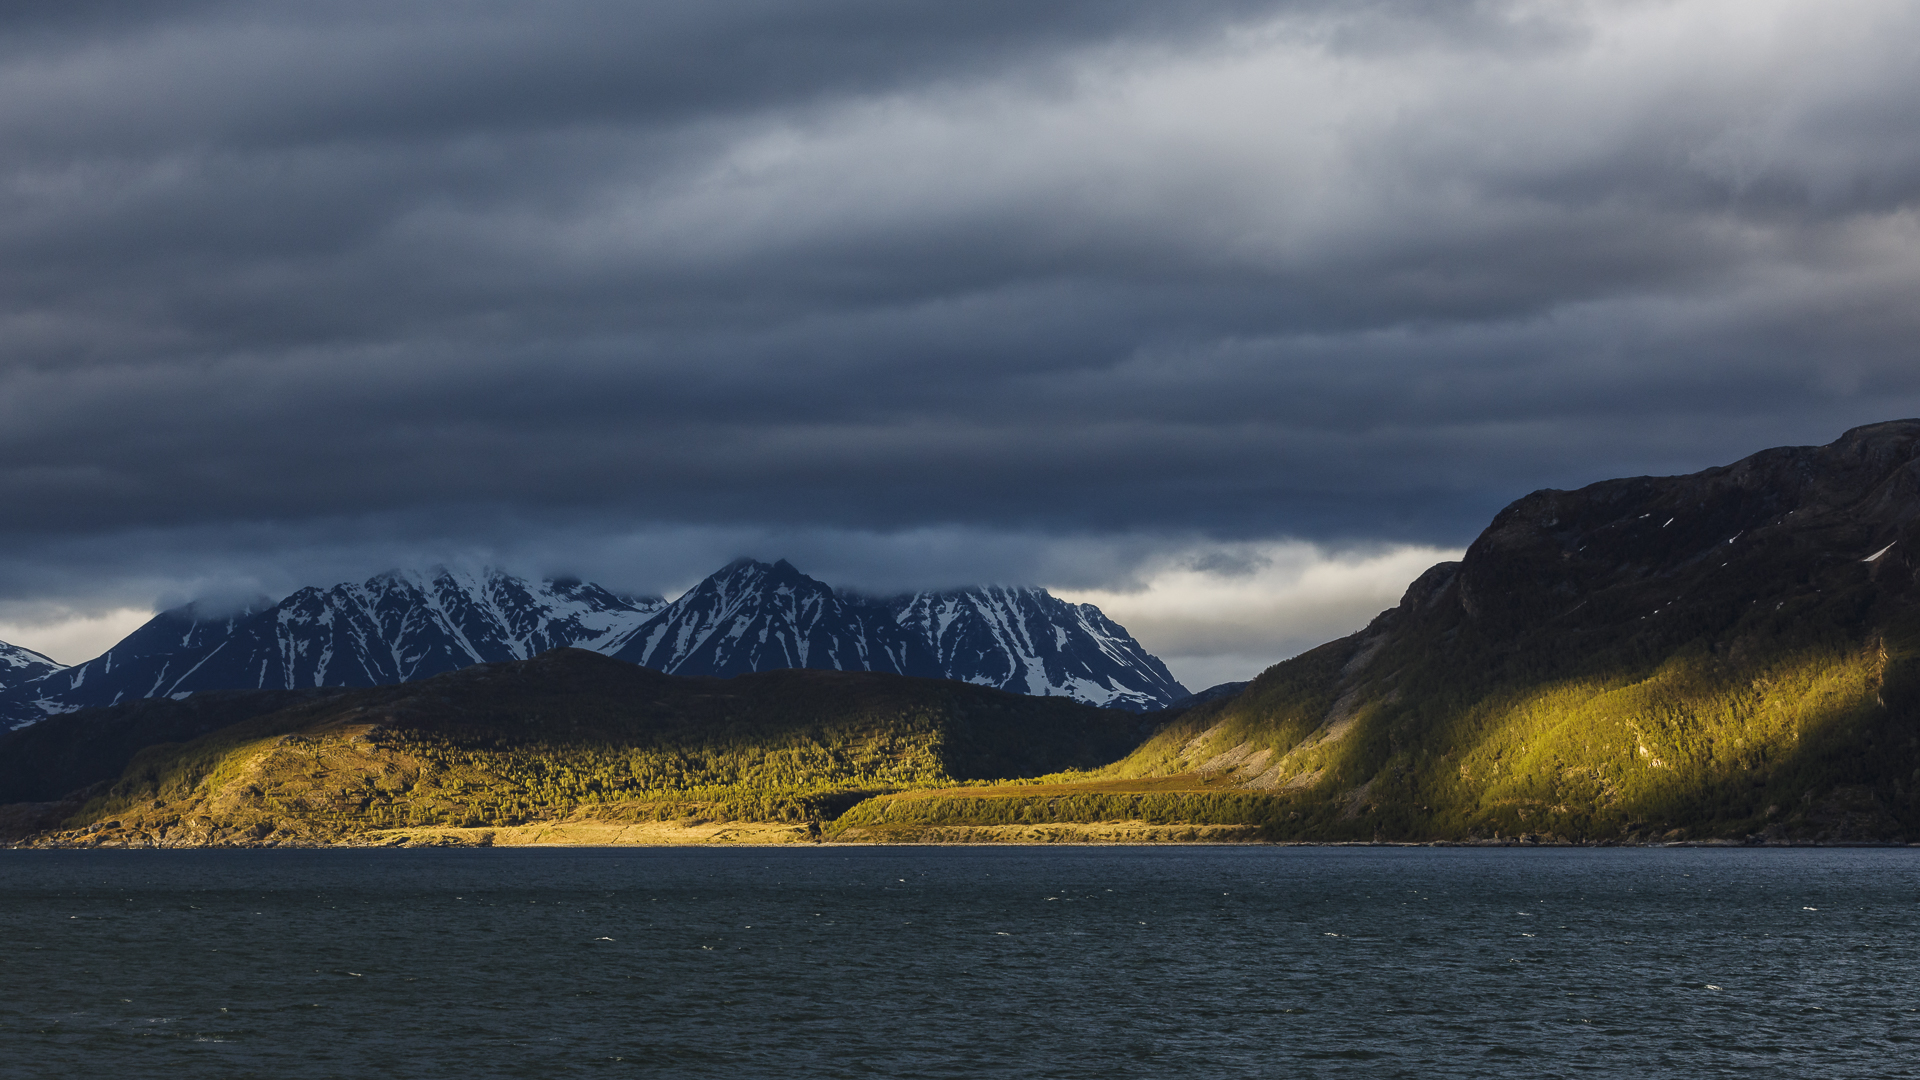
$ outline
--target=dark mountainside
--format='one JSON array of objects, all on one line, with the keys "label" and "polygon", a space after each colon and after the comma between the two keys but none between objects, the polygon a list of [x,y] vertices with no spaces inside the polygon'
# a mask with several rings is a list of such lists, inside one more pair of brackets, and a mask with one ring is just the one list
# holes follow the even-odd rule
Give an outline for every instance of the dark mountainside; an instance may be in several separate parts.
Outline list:
[{"label": "dark mountainside", "polygon": [[1276,839],[1418,840],[1515,838],[1601,842],[1695,839],[1838,842],[1920,841],[1920,420],[1857,428],[1827,447],[1779,448],[1691,476],[1612,480],[1575,491],[1540,490],[1505,508],[1459,562],[1435,566],[1366,629],[1271,668],[1238,695],[1187,710],[1096,783],[1050,793],[1044,805],[1013,791],[1006,801],[904,797],[862,805],[842,824],[894,839],[941,835],[935,827],[1129,818],[1240,823]]},{"label": "dark mountainside", "polygon": [[[715,818],[804,823],[822,821],[865,794],[978,780],[1003,780],[1100,765],[1126,753],[1144,734],[1136,715],[952,682],[867,673],[784,670],[720,679],[674,677],[574,648],[527,660],[477,666],[415,683],[357,691],[233,692],[192,713],[195,701],[138,703],[56,717],[12,735],[11,743],[61,765],[57,784],[20,769],[6,775],[0,801],[46,800],[52,787],[116,781],[88,792],[73,824],[94,823],[84,842],[163,846],[356,842],[384,830],[520,825],[581,815],[615,821]],[[152,746],[125,761],[126,739],[100,739],[138,729]],[[16,806],[15,838],[46,825]],[[212,710],[247,718],[206,731]]]}]

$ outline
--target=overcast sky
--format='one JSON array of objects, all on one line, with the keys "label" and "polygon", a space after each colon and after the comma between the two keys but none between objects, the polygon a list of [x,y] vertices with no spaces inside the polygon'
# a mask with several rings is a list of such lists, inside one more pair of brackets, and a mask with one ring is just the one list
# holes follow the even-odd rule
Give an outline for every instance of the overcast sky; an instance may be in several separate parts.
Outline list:
[{"label": "overcast sky", "polygon": [[785,557],[822,580],[872,591],[1007,580],[1098,600],[1192,682],[1237,675],[1359,624],[1517,496],[1622,475],[1692,471],[1774,445],[1828,442],[1852,425],[1920,414],[1920,63],[1920,9],[1908,2],[1187,2],[554,2],[14,3],[0,19],[0,637],[79,661],[158,604],[365,577],[393,565],[473,560],[670,596],[734,556]]}]

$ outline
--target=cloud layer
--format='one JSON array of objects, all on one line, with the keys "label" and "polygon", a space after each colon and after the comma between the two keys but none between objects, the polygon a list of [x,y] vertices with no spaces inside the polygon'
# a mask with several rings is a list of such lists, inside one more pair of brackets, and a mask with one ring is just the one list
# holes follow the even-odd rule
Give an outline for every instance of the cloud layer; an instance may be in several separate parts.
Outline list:
[{"label": "cloud layer", "polygon": [[1139,584],[1124,590],[1062,590],[1063,598],[1095,605],[1122,624],[1165,661],[1183,684],[1196,691],[1222,682],[1248,680],[1272,664],[1364,627],[1378,613],[1397,604],[1411,581],[1437,562],[1457,560],[1464,552],[1404,544],[1376,550],[1330,551],[1313,544],[1291,542],[1242,544],[1161,557],[1143,567]]},{"label": "cloud layer", "polygon": [[364,575],[401,562],[480,558],[667,592],[736,554],[787,555],[822,578],[875,588],[1003,579],[1118,592],[1221,545],[1461,546],[1500,505],[1534,488],[1704,467],[1777,443],[1826,442],[1853,424],[1919,413],[1920,73],[1909,56],[1920,13],[1901,2],[1609,2],[1058,4],[317,2],[305,4],[11,5],[0,17],[0,506],[0,601],[106,611],[206,589],[267,589]]}]

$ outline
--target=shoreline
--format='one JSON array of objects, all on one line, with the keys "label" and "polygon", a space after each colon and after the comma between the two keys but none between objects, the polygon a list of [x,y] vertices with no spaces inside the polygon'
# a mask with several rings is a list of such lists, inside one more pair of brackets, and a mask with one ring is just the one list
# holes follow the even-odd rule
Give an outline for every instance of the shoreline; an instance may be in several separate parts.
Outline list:
[{"label": "shoreline", "polygon": [[720,825],[565,825],[389,830],[324,842],[297,837],[176,843],[148,838],[35,838],[0,845],[0,849],[15,851],[144,851],[409,849],[430,848],[488,849],[535,848],[550,849],[697,848],[716,849],[1032,847],[1039,848],[1138,847],[1275,847],[1578,849],[1638,848],[1793,849],[1824,848],[1920,848],[1920,841],[1808,840],[1767,840],[1759,842],[1725,839],[1658,841],[1530,841],[1513,838],[1466,840],[1271,840],[1220,834],[1242,831],[1236,826],[1158,826],[1151,831],[1194,835],[1140,835],[1148,830],[1114,830],[1124,835],[1102,835],[1054,826],[1043,830],[997,827],[1012,835],[980,835],[986,828],[953,827],[964,835],[941,838],[817,838],[787,823],[731,823]]}]

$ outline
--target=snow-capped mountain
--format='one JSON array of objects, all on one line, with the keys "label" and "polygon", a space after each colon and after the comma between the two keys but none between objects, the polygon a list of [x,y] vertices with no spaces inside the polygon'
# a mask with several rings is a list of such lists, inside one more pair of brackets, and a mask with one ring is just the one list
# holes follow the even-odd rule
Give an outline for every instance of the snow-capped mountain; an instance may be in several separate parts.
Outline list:
[{"label": "snow-capped mountain", "polygon": [[161,613],[99,658],[0,691],[0,719],[15,727],[53,713],[147,697],[183,697],[197,690],[381,685],[410,681],[478,663],[526,658],[562,645],[595,648],[623,635],[665,605],[663,600],[620,597],[594,585],[570,581],[531,582],[495,571],[477,573],[441,568],[428,573],[396,571],[359,583],[304,588],[276,604],[266,599],[236,610],[207,611],[195,603]]},{"label": "snow-capped mountain", "polygon": [[64,669],[65,666],[35,651],[0,641],[0,692]]},{"label": "snow-capped mountain", "polygon": [[1160,708],[1187,694],[1159,660],[1091,605],[1070,605],[1037,588],[985,587],[875,599],[842,594],[786,564],[740,560],[719,571],[673,602],[619,596],[596,585],[572,581],[532,582],[496,571],[390,572],[360,583],[304,588],[284,599],[213,610],[194,603],[163,612],[99,657],[68,669],[21,649],[46,669],[0,667],[0,723],[12,728],[58,713],[142,698],[182,697],[200,690],[384,685],[412,681],[477,663],[522,659],[565,645],[586,648],[673,674],[722,677],[788,667],[875,671],[964,681],[1032,695],[1071,697],[1085,703],[1140,711]]},{"label": "snow-capped mountain", "polygon": [[982,587],[879,598],[845,596],[782,561],[773,565],[742,559],[721,570],[666,607],[609,649],[608,654],[672,674],[718,676],[787,667],[881,671],[921,677],[951,678],[1037,696],[1066,696],[1092,704],[1140,711],[1160,708],[1188,693],[1158,659],[1092,605],[1072,605],[1032,587]]},{"label": "snow-capped mountain", "polygon": [[742,558],[708,577],[608,649],[608,655],[672,674],[725,677],[743,673],[784,668],[879,671],[934,677],[944,676],[930,656],[915,655],[885,609],[837,595],[832,588],[798,571],[784,560],[772,565]]},{"label": "snow-capped mountain", "polygon": [[912,639],[925,644],[946,677],[1038,696],[1068,696],[1087,703],[1136,711],[1157,710],[1188,694],[1162,662],[1092,604],[1070,604],[1039,588],[994,586],[903,596],[887,602],[896,623]]}]

